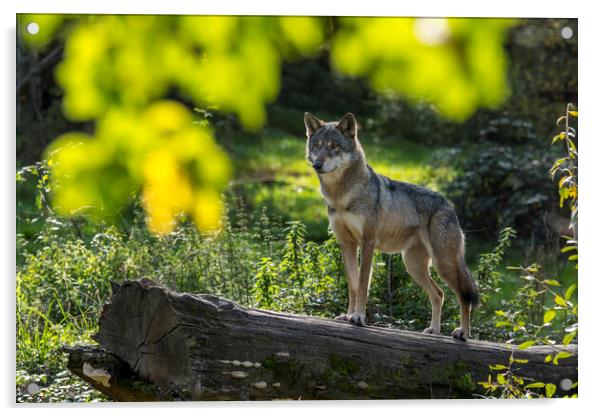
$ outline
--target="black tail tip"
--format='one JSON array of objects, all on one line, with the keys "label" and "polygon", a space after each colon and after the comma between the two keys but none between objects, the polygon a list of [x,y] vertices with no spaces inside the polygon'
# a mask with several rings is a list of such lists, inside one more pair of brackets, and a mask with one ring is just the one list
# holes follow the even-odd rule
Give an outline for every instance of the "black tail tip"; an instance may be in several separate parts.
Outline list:
[{"label": "black tail tip", "polygon": [[480,302],[478,291],[474,287],[473,289],[462,293],[462,300],[467,303],[471,305],[472,308],[475,308],[479,306]]}]

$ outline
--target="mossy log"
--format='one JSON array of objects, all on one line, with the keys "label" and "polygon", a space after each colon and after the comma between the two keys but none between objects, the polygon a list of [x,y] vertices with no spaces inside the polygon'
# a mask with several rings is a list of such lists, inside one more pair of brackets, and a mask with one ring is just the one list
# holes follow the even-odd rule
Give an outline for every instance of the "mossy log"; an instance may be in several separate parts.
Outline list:
[{"label": "mossy log", "polygon": [[73,347],[68,349],[71,370],[115,400],[247,400],[298,399],[401,399],[471,397],[483,392],[478,382],[488,380],[490,364],[507,364],[511,354],[528,362],[515,365],[514,373],[528,381],[540,381],[560,385],[561,380],[577,381],[577,347],[568,346],[573,356],[559,361],[558,365],[543,362],[547,355],[558,350],[551,347],[532,347],[524,351],[504,344],[471,340],[464,342],[448,337],[374,327],[359,327],[339,321],[246,308],[231,301],[212,296],[175,293],[147,280],[126,282],[114,288],[112,299],[103,309],[96,338],[100,348]]}]

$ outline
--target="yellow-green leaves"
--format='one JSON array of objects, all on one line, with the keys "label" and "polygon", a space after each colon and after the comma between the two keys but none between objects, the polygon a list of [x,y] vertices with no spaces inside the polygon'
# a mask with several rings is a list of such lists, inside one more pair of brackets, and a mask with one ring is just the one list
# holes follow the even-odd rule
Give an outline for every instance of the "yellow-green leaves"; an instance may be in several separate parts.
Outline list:
[{"label": "yellow-green leaves", "polygon": [[558,295],[556,295],[554,299],[554,302],[558,305],[563,307],[567,307],[568,306],[566,301],[562,296]]},{"label": "yellow-green leaves", "polygon": [[577,284],[573,284],[566,290],[564,298],[568,301],[570,300],[574,292],[577,288]]},{"label": "yellow-green leaves", "polygon": [[543,318],[543,322],[546,323],[550,322],[554,319],[556,315],[556,311],[552,309],[551,309],[547,311],[546,311]]},{"label": "yellow-green leaves", "polygon": [[507,28],[513,23],[505,19],[442,19],[388,18],[341,18],[342,29],[333,38],[331,59],[336,68],[350,76],[367,76],[377,90],[392,90],[410,97],[428,98],[436,105],[444,116],[458,120],[464,120],[479,106],[491,107],[500,104],[507,93],[505,78],[506,58],[501,47]]},{"label": "yellow-green leaves", "polygon": [[565,132],[561,132],[553,138],[552,143],[553,144],[557,142],[558,141],[564,140],[566,137],[566,136]]},{"label": "yellow-green leaves", "polygon": [[[172,110],[162,101],[169,92],[198,105],[236,114],[246,129],[255,130],[264,126],[267,106],[279,93],[282,60],[314,55],[330,46],[332,63],[343,73],[368,78],[376,89],[431,100],[445,116],[458,120],[466,119],[478,106],[496,106],[506,94],[503,39],[511,20],[497,19],[340,18],[333,25],[322,17],[92,15],[69,17],[63,60],[56,68],[56,78],[64,93],[63,108],[65,115],[73,121],[93,121],[98,129],[90,138],[79,134],[64,136],[51,146],[49,152],[57,152],[55,204],[61,213],[94,212],[104,217],[123,207],[135,192],[142,190],[150,228],[159,233],[168,233],[178,212],[188,213],[202,229],[213,227],[220,215],[220,183],[226,175],[228,161],[217,148],[209,131],[183,126],[191,121],[186,109]],[[43,47],[65,17],[58,15],[20,15],[22,29],[32,19],[41,26],[37,36],[20,33],[30,47]],[[333,29],[331,38],[326,37],[327,22]],[[178,146],[188,150],[180,153]]]},{"label": "yellow-green leaves", "polygon": [[48,150],[54,162],[53,178],[55,192],[54,205],[58,212],[65,215],[77,214],[105,218],[111,218],[130,202],[134,193],[141,190],[149,228],[159,234],[166,234],[172,230],[180,213],[189,214],[201,230],[214,229],[218,226],[222,208],[219,191],[226,185],[230,175],[228,159],[215,142],[210,131],[192,123],[192,117],[188,110],[180,104],[170,101],[160,101],[152,104],[140,114],[114,110],[107,114],[94,137],[73,133],[62,136]]},{"label": "yellow-green leaves", "polygon": [[547,383],[545,386],[546,397],[551,398],[554,394],[556,390],[556,386],[555,385],[551,383]]},{"label": "yellow-green leaves", "polygon": [[55,14],[18,14],[18,21],[19,25],[18,28],[20,36],[28,46],[34,49],[40,49],[46,46],[53,38],[54,34],[66,17],[65,15]]},{"label": "yellow-green leaves", "polygon": [[[74,20],[65,44],[64,60],[56,67],[56,79],[64,91],[63,108],[65,115],[75,121],[95,120],[98,129],[92,138],[76,133],[60,137],[47,151],[56,155],[54,204],[59,212],[67,215],[82,214],[105,218],[113,216],[128,204],[135,192],[142,192],[149,228],[159,234],[170,232],[179,213],[190,215],[201,230],[215,228],[221,216],[222,206],[220,193],[229,176],[229,160],[217,146],[210,132],[192,124],[190,112],[179,104],[161,100],[171,89],[201,105],[212,105],[237,114],[245,128],[256,129],[265,124],[265,105],[278,94],[281,57],[315,53],[323,41],[322,19],[301,17],[281,18],[225,16],[100,16],[96,15]],[[47,20],[34,16],[48,30],[52,29]]]},{"label": "yellow-green leaves", "polygon": [[571,343],[571,341],[575,338],[577,334],[576,332],[571,332],[573,333],[569,333],[563,337],[563,342],[562,340],[563,345],[567,345]]},{"label": "yellow-green leaves", "polygon": [[298,52],[305,55],[314,55],[324,40],[323,24],[321,19],[312,17],[296,16],[278,17],[278,24],[283,37],[288,41],[285,45],[289,44]]},{"label": "yellow-green leaves", "polygon": [[535,344],[535,341],[533,340],[529,340],[522,343],[517,347],[522,350],[523,350],[528,348]]},{"label": "yellow-green leaves", "polygon": [[57,68],[57,79],[65,91],[64,111],[72,120],[87,120],[102,116],[110,107],[115,105],[140,108],[150,101],[162,97],[170,87],[175,87],[195,100],[198,104],[213,103],[222,109],[238,114],[244,126],[250,129],[258,129],[265,121],[265,105],[276,97],[279,89],[279,80],[282,57],[298,54],[309,55],[317,52],[324,39],[322,19],[306,17],[164,16],[93,16],[75,25],[66,42],[65,61]]}]

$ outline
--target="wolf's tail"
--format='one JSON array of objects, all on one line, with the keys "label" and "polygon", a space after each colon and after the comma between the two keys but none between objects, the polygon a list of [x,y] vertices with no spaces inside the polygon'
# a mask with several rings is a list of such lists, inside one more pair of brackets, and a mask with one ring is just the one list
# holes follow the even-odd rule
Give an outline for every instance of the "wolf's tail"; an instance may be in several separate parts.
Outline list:
[{"label": "wolf's tail", "polygon": [[459,272],[460,276],[460,286],[459,284],[460,292],[460,296],[464,301],[472,306],[472,308],[476,308],[479,304],[479,295],[477,287],[475,282],[464,260],[460,261],[460,268]]}]

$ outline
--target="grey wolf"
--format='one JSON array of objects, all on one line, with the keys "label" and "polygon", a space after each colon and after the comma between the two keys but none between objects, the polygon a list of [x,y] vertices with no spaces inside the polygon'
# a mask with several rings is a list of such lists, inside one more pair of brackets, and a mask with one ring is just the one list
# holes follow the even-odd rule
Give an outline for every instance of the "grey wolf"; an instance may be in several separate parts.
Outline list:
[{"label": "grey wolf", "polygon": [[[337,318],[362,326],[366,320],[366,305],[372,270],[373,255],[375,250],[390,253],[402,253],[402,258],[408,273],[428,294],[432,306],[431,325],[423,331],[432,334],[439,334],[444,293],[430,275],[431,262],[438,274],[454,291],[459,301],[461,313],[461,325],[451,333],[454,338],[465,340],[469,336],[471,308],[478,304],[477,288],[464,259],[464,236],[451,203],[441,195],[424,187],[391,179],[375,173],[368,163],[357,134],[357,122],[352,114],[348,113],[337,122],[325,122],[309,113],[305,113],[304,118],[307,135],[306,158],[318,175],[321,193],[326,203],[330,225],[340,245],[348,278],[349,300],[347,312]],[[358,265],[358,248],[361,255],[361,264]]]}]

